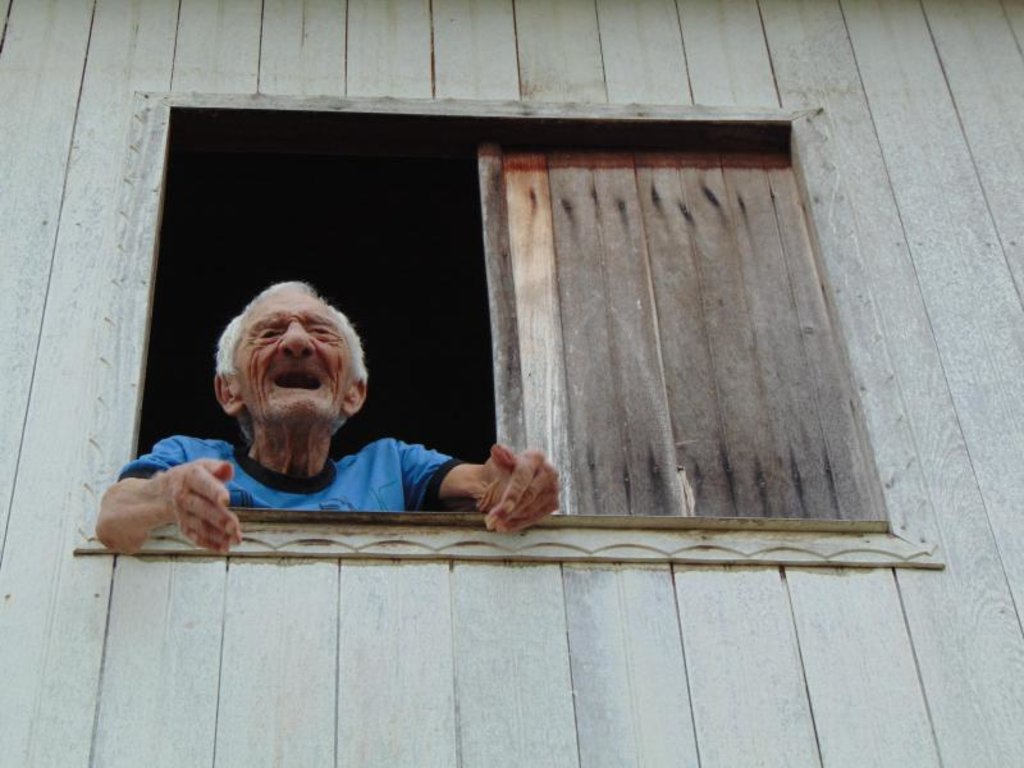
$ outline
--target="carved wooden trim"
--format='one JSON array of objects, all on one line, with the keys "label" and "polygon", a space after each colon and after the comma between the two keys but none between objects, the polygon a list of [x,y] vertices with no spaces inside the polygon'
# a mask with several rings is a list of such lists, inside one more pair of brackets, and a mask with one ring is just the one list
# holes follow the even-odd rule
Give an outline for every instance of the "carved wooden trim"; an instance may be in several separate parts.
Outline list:
[{"label": "carved wooden trim", "polygon": [[[370,559],[468,561],[625,563],[659,564],[774,565],[924,568],[943,568],[934,544],[915,544],[878,529],[878,523],[846,524],[846,530],[808,530],[808,521],[712,521],[683,518],[660,518],[658,527],[637,527],[646,524],[642,518],[559,517],[519,534],[492,533],[485,529],[479,516],[449,516],[445,523],[440,515],[362,515],[355,513],[334,524],[315,517],[308,522],[245,521],[243,542],[231,550],[231,557],[294,557],[316,559]],[[138,554],[161,556],[211,556],[184,539],[174,525],[158,529]],[[110,554],[97,540],[91,538],[76,550],[77,554]]]}]

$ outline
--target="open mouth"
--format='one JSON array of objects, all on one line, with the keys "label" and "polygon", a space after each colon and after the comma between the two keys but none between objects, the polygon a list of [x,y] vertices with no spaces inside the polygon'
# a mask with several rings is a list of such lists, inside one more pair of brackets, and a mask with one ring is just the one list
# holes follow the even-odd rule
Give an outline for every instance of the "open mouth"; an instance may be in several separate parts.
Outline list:
[{"label": "open mouth", "polygon": [[276,386],[282,388],[312,390],[320,389],[321,383],[317,377],[308,373],[296,372],[288,372],[275,377],[273,381]]}]

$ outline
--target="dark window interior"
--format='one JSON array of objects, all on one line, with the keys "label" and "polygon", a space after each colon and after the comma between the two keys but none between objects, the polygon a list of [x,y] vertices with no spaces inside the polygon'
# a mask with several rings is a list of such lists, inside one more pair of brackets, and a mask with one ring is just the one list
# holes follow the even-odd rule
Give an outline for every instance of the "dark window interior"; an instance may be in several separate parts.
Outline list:
[{"label": "dark window interior", "polygon": [[139,443],[140,454],[161,438],[176,433],[238,441],[237,427],[220,411],[212,387],[214,346],[223,326],[266,286],[280,280],[306,280],[351,318],[363,340],[370,374],[367,404],[335,437],[331,454],[338,458],[379,437],[390,436],[428,446],[470,460],[482,461],[495,438],[492,359],[476,162],[471,158],[452,159],[176,151],[170,155]]}]

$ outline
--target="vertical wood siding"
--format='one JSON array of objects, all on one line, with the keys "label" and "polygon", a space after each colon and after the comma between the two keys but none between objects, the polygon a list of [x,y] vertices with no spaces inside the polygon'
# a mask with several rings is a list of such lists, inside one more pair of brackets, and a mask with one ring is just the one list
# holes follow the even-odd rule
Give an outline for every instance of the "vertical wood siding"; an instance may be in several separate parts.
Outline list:
[{"label": "vertical wood siding", "polygon": [[437,98],[515,100],[519,99],[519,77],[515,30],[515,17],[511,0],[432,0],[434,93]]},{"label": "vertical wood siding", "polygon": [[259,71],[259,91],[264,94],[345,96],[346,40],[346,0],[264,0],[260,44]]},{"label": "vertical wood siding", "polygon": [[596,0],[603,68],[608,101],[612,103],[691,104],[685,57],[680,34],[678,12],[672,0],[639,0],[630,4],[613,0]]},{"label": "vertical wood siding", "polygon": [[821,766],[810,705],[807,697],[797,642],[785,588],[778,569],[676,569],[675,584],[697,741],[702,765],[725,766],[756,765],[797,768]]},{"label": "vertical wood siding", "polygon": [[469,766],[569,766],[579,764],[572,681],[568,655],[566,617],[561,571],[558,565],[516,567],[498,566],[454,565],[452,573],[452,610],[459,763]]},{"label": "vertical wood siding", "polygon": [[[1022,252],[1024,5],[1020,0],[825,0],[564,0],[295,0],[0,0],[0,262],[4,397],[0,406],[0,765],[281,764],[397,765],[889,765],[1004,766],[1024,764],[1024,637],[1017,609],[1024,599],[1024,483]],[[850,572],[789,569],[661,569],[302,563],[149,562],[71,557],[76,524],[130,453],[150,274],[117,250],[123,171],[131,142],[134,91],[186,91],[825,108],[831,128],[825,144],[850,196],[847,213],[822,197],[808,200],[843,256],[825,255],[829,308],[843,330],[890,518],[900,535],[941,541],[945,572]],[[560,326],[520,317],[538,345],[563,343]],[[725,170],[716,181],[726,197],[763,181]],[[768,172],[769,192],[795,206],[796,192]],[[638,167],[641,184],[661,182],[660,171]],[[775,247],[791,254],[785,226]]]},{"label": "vertical wood siding", "polygon": [[337,667],[339,634],[338,567],[333,563],[304,564],[296,569],[278,561],[231,564],[228,571],[218,692],[214,766],[266,765],[285,766],[331,765],[336,755],[335,726],[339,691],[333,670]]},{"label": "vertical wood siding", "polygon": [[[852,365],[864,378],[858,384],[890,512],[895,528],[912,534],[931,525],[927,507],[932,506],[948,566],[941,579],[923,580],[907,573],[896,576],[942,758],[945,764],[997,765],[1021,761],[1024,744],[1008,723],[1021,715],[1020,675],[1022,647],[1021,630],[970,457],[953,406],[927,307],[920,287],[867,100],[842,11],[837,4],[761,0],[765,30],[784,107],[825,106],[831,117],[836,164],[843,171],[857,218],[849,235],[858,239],[865,263],[852,280],[834,279],[838,313],[864,326],[861,345],[849,336]],[[876,36],[883,32],[880,16],[873,24]],[[949,191],[934,187],[931,194],[943,196]],[[878,324],[875,332],[866,324],[872,319]]]},{"label": "vertical wood siding", "polygon": [[339,598],[337,697],[337,765],[355,768],[392,765],[445,766],[457,765],[456,691],[453,682],[454,663],[453,608],[449,564],[342,564]]},{"label": "vertical wood siding", "polygon": [[122,557],[117,564],[109,614],[108,633],[93,746],[93,763],[111,768],[147,765],[163,768],[186,765],[213,765],[222,657],[226,563],[222,560],[191,563],[155,564]]},{"label": "vertical wood siding", "polygon": [[[64,190],[68,158],[92,18],[92,2],[81,2],[76,6],[66,5],[58,12],[57,3],[39,4],[37,8],[21,7],[8,20],[5,6],[2,58],[0,62],[0,89],[5,107],[0,114],[0,134],[5,149],[0,158],[5,193],[0,199],[0,214],[4,223],[4,237],[0,239],[0,268],[3,279],[4,300],[0,306],[0,315],[5,327],[19,329],[5,341],[4,397],[0,401],[0,532],[6,533],[35,363]],[[10,185],[21,182],[19,194],[10,193]]]},{"label": "vertical wood siding", "polygon": [[877,765],[937,767],[941,766],[905,625],[896,619],[900,614],[899,598],[892,572],[882,570],[862,572],[836,572],[830,575],[788,568],[786,576],[804,672],[823,764],[830,767]]},{"label": "vertical wood siding", "polygon": [[[17,208],[3,213],[5,275],[17,263],[19,280],[4,283],[3,312],[18,311],[18,331],[6,341],[4,359],[35,361],[31,395],[25,413],[12,421],[25,426],[0,569],[0,672],[5,682],[0,691],[0,765],[86,764],[89,756],[110,586],[111,563],[93,563],[71,557],[80,511],[94,509],[102,486],[131,446],[140,351],[136,329],[144,322],[149,279],[117,249],[122,171],[129,143],[133,91],[168,89],[177,9],[173,3],[112,1],[97,3],[14,3],[0,66],[5,73],[0,90],[5,126],[3,162],[17,162],[18,194],[2,196]],[[20,373],[10,380],[12,395],[18,398]]]},{"label": "vertical wood siding", "polygon": [[350,96],[380,96],[430,98],[433,94],[432,67],[432,32],[429,0],[349,0],[348,12],[346,93]]},{"label": "vertical wood siding", "polygon": [[625,570],[565,566],[563,573],[566,602],[566,613],[581,766],[603,766],[621,768],[632,766],[698,766],[697,747],[690,710],[690,691],[682,653],[671,572],[666,568]]}]

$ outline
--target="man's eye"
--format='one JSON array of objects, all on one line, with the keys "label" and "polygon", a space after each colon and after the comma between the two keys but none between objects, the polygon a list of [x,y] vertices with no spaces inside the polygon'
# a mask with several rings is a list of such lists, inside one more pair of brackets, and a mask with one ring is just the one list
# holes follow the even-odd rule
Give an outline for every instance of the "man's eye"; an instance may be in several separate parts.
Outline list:
[{"label": "man's eye", "polygon": [[258,338],[262,340],[269,340],[277,338],[281,336],[283,332],[281,329],[275,328],[266,328],[260,332]]}]

